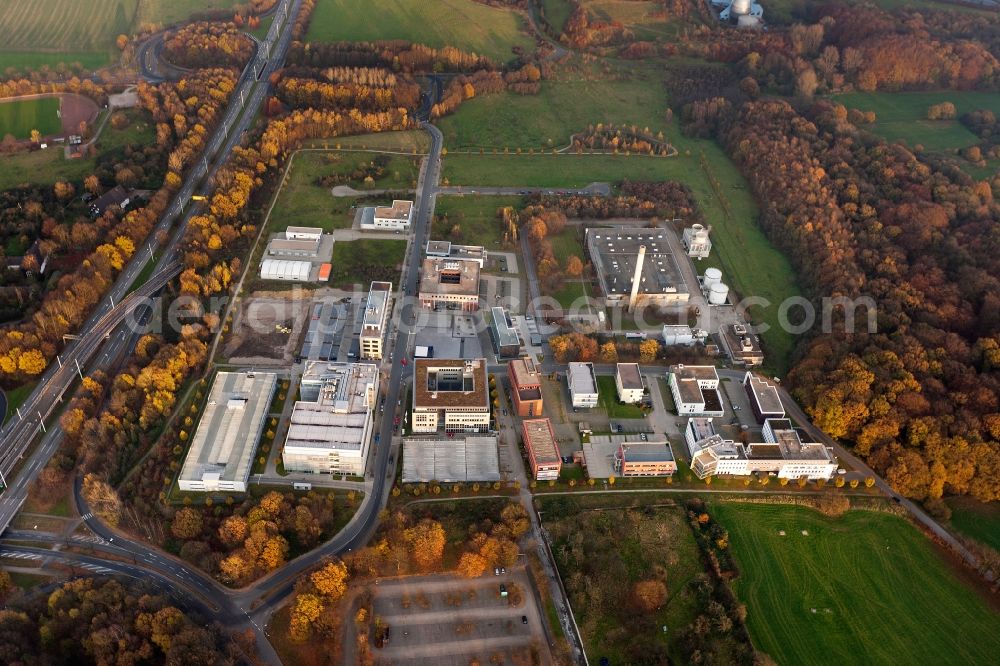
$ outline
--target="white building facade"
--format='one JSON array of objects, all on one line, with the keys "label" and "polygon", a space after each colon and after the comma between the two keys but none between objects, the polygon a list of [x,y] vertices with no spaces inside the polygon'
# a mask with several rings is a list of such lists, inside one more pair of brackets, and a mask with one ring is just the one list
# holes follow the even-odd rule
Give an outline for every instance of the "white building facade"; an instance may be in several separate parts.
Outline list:
[{"label": "white building facade", "polygon": [[568,364],[567,380],[573,408],[595,408],[598,403],[598,391],[595,371],[592,363],[572,362]]},{"label": "white building facade", "polygon": [[638,364],[634,363],[618,363],[616,366],[616,372],[615,377],[618,400],[624,403],[634,404],[639,403],[643,400],[645,392],[645,387],[643,379],[640,372]]}]

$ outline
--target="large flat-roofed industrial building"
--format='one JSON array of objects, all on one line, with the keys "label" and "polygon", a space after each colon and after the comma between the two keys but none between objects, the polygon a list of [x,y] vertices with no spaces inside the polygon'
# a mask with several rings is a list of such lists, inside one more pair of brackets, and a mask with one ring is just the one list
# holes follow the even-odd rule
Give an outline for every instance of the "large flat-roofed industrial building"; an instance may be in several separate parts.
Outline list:
[{"label": "large flat-roofed industrial building", "polygon": [[403,483],[446,482],[487,482],[500,480],[498,444],[497,437],[476,435],[467,437],[426,439],[410,438],[403,440],[403,468],[402,479]]},{"label": "large flat-roofed industrial building", "polygon": [[197,427],[178,479],[178,488],[183,491],[221,491],[246,492],[255,448],[261,433],[277,382],[277,374],[262,372],[218,372],[213,381],[206,406]]},{"label": "large flat-roofed industrial building", "polygon": [[383,356],[383,347],[390,307],[390,299],[392,288],[392,282],[373,281],[371,286],[364,314],[360,336],[360,351],[362,359],[380,360]]},{"label": "large flat-roofed industrial building", "polygon": [[480,268],[478,263],[470,261],[429,257],[423,260],[418,288],[418,297],[422,307],[433,309],[456,309],[469,312],[479,310],[479,288]]},{"label": "large flat-roofed industrial building", "polygon": [[522,435],[525,448],[528,454],[533,476],[536,480],[554,480],[558,478],[561,467],[561,459],[555,434],[550,419],[546,418],[524,420],[522,424]]},{"label": "large flat-roofed industrial building", "polygon": [[606,305],[613,307],[626,307],[630,310],[648,306],[658,306],[687,302],[690,294],[667,238],[668,230],[658,229],[630,229],[588,228],[586,232],[587,247],[605,298]]},{"label": "large flat-roofed industrial building", "polygon": [[519,356],[521,348],[520,338],[516,330],[512,325],[506,311],[501,307],[491,307],[492,322],[489,329],[496,353],[500,358],[510,358]]},{"label": "large flat-roofed industrial building", "polygon": [[378,367],[368,363],[334,363],[314,361],[306,364],[300,387],[300,399],[293,406],[283,452],[284,467],[289,471],[341,474],[364,476],[373,426],[373,414],[378,392]]},{"label": "large flat-roofed industrial building", "polygon": [[485,359],[427,359],[414,359],[414,380],[412,402],[412,429],[414,433],[436,433],[442,422],[446,432],[484,432],[489,430],[490,422],[489,394]]}]

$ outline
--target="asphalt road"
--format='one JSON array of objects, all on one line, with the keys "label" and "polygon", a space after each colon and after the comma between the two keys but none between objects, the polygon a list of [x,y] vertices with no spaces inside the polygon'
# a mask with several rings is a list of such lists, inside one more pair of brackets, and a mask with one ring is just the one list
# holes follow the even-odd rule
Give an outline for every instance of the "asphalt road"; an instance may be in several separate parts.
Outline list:
[{"label": "asphalt road", "polygon": [[[175,258],[190,218],[201,211],[202,204],[188,205],[195,193],[209,194],[211,187],[211,179],[250,125],[268,90],[268,76],[282,63],[290,41],[293,21],[283,19],[296,14],[302,0],[285,0],[278,8],[267,38],[260,43],[257,55],[244,70],[220,124],[210,139],[201,159],[190,169],[181,188],[150,235],[150,243],[140,248],[78,332],[77,338],[66,345],[56,362],[47,368],[35,389],[21,406],[21,418],[16,417],[0,430],[0,471],[9,487],[0,498],[0,529],[5,528],[25,499],[27,486],[55,450],[54,444],[43,444],[32,458],[40,465],[15,479],[6,478],[23,458],[43,423],[75,379],[79,368],[88,368],[88,362],[97,353],[98,363],[109,364],[134,346],[138,333],[134,331],[129,339],[120,339],[115,329],[131,315],[140,320],[148,319],[149,312],[143,310],[133,315],[136,309],[148,304],[147,300],[179,272],[180,265]],[[130,295],[132,285],[153,256],[152,240],[162,234],[170,236],[149,280]]]}]

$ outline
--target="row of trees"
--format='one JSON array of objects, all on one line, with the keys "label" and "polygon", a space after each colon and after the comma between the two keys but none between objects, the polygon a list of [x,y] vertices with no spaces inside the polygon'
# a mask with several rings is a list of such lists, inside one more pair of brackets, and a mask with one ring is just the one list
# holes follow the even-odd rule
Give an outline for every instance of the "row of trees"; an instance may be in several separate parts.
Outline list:
[{"label": "row of trees", "polygon": [[488,58],[449,46],[438,49],[402,40],[358,42],[306,43],[292,42],[285,62],[290,66],[299,65],[314,67],[384,67],[396,72],[416,73],[471,72],[484,69],[492,69],[496,66]]},{"label": "row of trees", "polygon": [[988,183],[976,183],[956,169],[937,168],[900,146],[889,146],[851,126],[844,108],[822,102],[803,115],[783,101],[750,102],[719,119],[720,137],[766,207],[760,221],[765,231],[791,258],[805,292],[814,297],[872,297],[877,309],[877,333],[868,332],[862,320],[850,326],[838,308],[831,331],[814,334],[801,347],[800,360],[787,378],[817,424],[832,436],[854,441],[855,449],[901,493],[918,498],[967,493],[985,501],[1000,497],[1000,296],[1000,250],[991,231],[1000,221],[1000,212]]},{"label": "row of trees", "polygon": [[[314,78],[292,77],[285,76],[278,83],[275,93],[278,98],[289,107],[298,108],[310,107],[318,109],[334,109],[355,108],[370,111],[385,111],[399,107],[415,110],[420,103],[420,87],[411,77],[403,75],[397,77],[386,71],[387,77],[385,85],[344,82],[325,82]],[[373,68],[360,68],[370,72]]]},{"label": "row of trees", "polygon": [[560,363],[565,363],[578,361],[587,362],[615,363],[621,360],[633,360],[645,364],[654,362],[660,350],[660,343],[653,338],[636,342],[624,342],[611,339],[602,341],[599,337],[576,332],[553,336],[548,340],[556,360]]}]

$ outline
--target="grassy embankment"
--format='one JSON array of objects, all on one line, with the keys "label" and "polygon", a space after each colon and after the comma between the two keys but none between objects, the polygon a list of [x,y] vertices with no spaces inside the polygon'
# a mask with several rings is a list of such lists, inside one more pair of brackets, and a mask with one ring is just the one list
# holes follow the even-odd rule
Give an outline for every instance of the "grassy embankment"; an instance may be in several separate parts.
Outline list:
[{"label": "grassy embankment", "polygon": [[714,503],[712,513],[729,531],[733,550],[742,572],[733,587],[748,609],[748,625],[756,647],[781,664],[815,663],[819,656],[827,663],[863,662],[873,664],[932,663],[993,664],[1000,647],[1000,615],[963,581],[923,535],[901,517],[857,510],[833,520],[803,506]]}]

